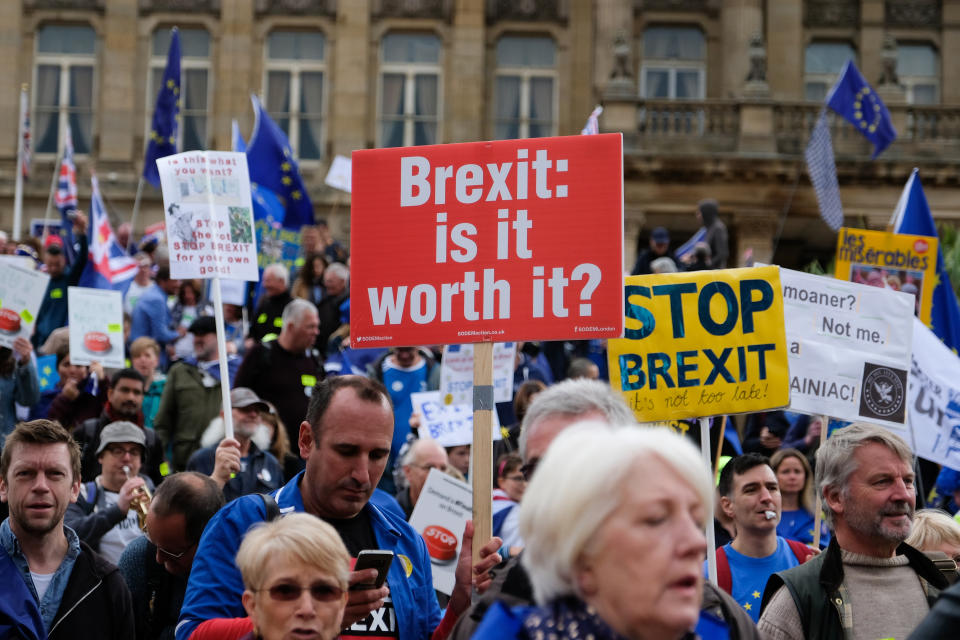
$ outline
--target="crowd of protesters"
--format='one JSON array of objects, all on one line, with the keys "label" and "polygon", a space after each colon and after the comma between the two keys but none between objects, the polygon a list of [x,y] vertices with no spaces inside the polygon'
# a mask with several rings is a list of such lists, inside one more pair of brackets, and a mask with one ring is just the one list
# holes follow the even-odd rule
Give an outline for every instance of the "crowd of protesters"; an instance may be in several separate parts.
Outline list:
[{"label": "crowd of protesters", "polygon": [[[227,368],[221,369],[214,311],[202,281],[172,280],[165,247],[152,241],[137,248],[137,273],[124,297],[127,366],[117,371],[70,362],[66,287],[75,286],[83,256],[70,265],[58,236],[17,245],[3,240],[0,253],[32,257],[51,277],[32,337],[0,352],[0,599],[0,638],[431,638],[948,638],[960,619],[956,561],[960,556],[960,524],[950,516],[960,500],[960,473],[944,469],[930,492],[936,470],[918,465],[906,442],[885,429],[858,423],[840,428],[824,441],[820,419],[777,410],[752,414],[712,444],[720,469],[709,469],[695,446],[696,422],[679,429],[642,427],[608,383],[603,341],[518,343],[511,401],[497,405],[503,436],[493,447],[493,539],[476,541],[466,525],[451,594],[434,592],[431,557],[422,536],[408,524],[431,469],[469,480],[470,445],[445,447],[422,435],[411,395],[439,387],[443,345],[356,350],[350,343],[349,255],[322,224],[304,229],[302,253],[293,266],[269,265],[246,305],[225,304]],[[696,208],[705,233],[678,258],[666,229],[654,228],[632,271],[635,275],[726,267],[730,252],[715,200]],[[362,551],[391,550],[395,559],[386,571],[350,569]],[[57,383],[41,389],[36,355],[55,355]],[[226,437],[221,385],[229,386],[233,437]],[[717,547],[709,550],[704,533],[712,510]],[[717,584],[709,583],[707,554],[716,554]],[[79,212],[74,223],[81,232],[87,219]]]}]

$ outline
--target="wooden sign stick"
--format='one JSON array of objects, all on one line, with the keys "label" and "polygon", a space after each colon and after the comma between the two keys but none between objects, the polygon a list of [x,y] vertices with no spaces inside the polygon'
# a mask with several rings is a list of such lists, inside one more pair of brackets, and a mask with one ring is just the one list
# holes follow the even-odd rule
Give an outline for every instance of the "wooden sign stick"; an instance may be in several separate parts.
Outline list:
[{"label": "wooden sign stick", "polygon": [[488,342],[474,343],[473,418],[472,470],[471,482],[473,491],[472,514],[474,528],[473,547],[473,564],[479,563],[479,548],[492,537],[492,437],[494,402],[493,367],[493,342]]},{"label": "wooden sign stick", "polygon": [[[813,535],[812,547],[819,549],[820,545],[821,531],[821,524],[823,507],[822,502],[822,495],[818,487],[816,490],[815,519]],[[824,415],[820,417],[821,421],[820,446],[822,447],[827,438],[829,425],[829,417]],[[815,478],[811,481],[815,482]]]}]

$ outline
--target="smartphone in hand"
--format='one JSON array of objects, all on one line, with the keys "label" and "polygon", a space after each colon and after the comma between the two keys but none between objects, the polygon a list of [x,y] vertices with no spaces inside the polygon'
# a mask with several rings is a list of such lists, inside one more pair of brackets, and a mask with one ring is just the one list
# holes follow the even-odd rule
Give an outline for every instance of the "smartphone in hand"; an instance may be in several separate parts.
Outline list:
[{"label": "smartphone in hand", "polygon": [[385,581],[394,556],[393,551],[387,550],[362,550],[358,555],[353,571],[360,571],[373,568],[377,570],[378,574],[374,580],[355,584],[350,587],[350,590],[376,589],[381,587]]}]

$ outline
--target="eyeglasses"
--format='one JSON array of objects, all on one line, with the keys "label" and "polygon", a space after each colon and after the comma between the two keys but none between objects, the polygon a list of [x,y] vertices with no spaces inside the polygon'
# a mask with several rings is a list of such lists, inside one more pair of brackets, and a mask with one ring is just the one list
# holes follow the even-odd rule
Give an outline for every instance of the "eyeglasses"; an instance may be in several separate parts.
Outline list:
[{"label": "eyeglasses", "polygon": [[153,541],[150,536],[149,531],[144,531],[144,535],[149,543],[156,547],[157,551],[164,556],[172,560],[177,560],[181,558],[198,544],[197,541],[188,547],[185,551],[175,554],[164,549]]},{"label": "eyeglasses", "polygon": [[254,590],[260,592],[265,591],[269,593],[271,599],[278,601],[289,602],[299,599],[304,590],[308,590],[313,600],[319,602],[330,602],[335,601],[341,598],[344,592],[341,588],[322,582],[318,582],[306,587],[292,583],[281,583],[265,589]]},{"label": "eyeglasses", "polygon": [[106,450],[114,456],[121,457],[127,454],[134,456],[139,456],[141,452],[140,447],[136,445],[129,447],[125,447],[117,445],[109,445]]},{"label": "eyeglasses", "polygon": [[516,482],[524,482],[528,479],[522,473],[506,476],[503,479]]},{"label": "eyeglasses", "polygon": [[520,467],[520,471],[526,481],[530,481],[539,463],[539,458],[534,459]]}]

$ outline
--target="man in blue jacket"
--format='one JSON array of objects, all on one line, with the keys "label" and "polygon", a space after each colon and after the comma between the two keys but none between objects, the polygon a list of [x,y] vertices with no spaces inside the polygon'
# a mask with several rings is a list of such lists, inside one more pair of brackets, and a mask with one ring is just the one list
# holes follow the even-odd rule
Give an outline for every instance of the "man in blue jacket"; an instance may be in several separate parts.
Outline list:
[{"label": "man in blue jacket", "polygon": [[[442,636],[471,604],[471,577],[478,582],[488,582],[488,570],[500,560],[496,550],[501,541],[492,538],[480,551],[481,562],[471,568],[473,526],[468,525],[464,535],[453,594],[443,617],[433,590],[431,563],[423,538],[400,517],[369,502],[386,465],[390,450],[394,421],[389,396],[382,384],[360,376],[340,376],[319,382],[312,394],[306,420],[301,424],[298,444],[307,468],[273,495],[281,513],[307,512],[323,519],[335,527],[354,558],[362,549],[391,549],[395,555],[384,588],[350,590],[340,638],[349,639],[358,634],[426,640],[437,628]],[[196,554],[176,634],[177,640],[186,640],[204,620],[241,617],[246,614],[241,602],[244,584],[233,560],[244,536],[251,526],[268,518],[266,504],[261,496],[250,494],[228,504],[207,524]],[[367,582],[376,577],[376,569],[351,573],[350,585]]]},{"label": "man in blue jacket", "polygon": [[172,328],[172,317],[167,304],[167,298],[175,294],[179,285],[179,280],[170,279],[169,267],[160,267],[155,278],[155,284],[142,295],[133,310],[131,326],[130,342],[144,336],[152,338],[161,346],[160,359],[160,369],[166,370],[169,357],[168,346],[186,333],[184,327]]}]

